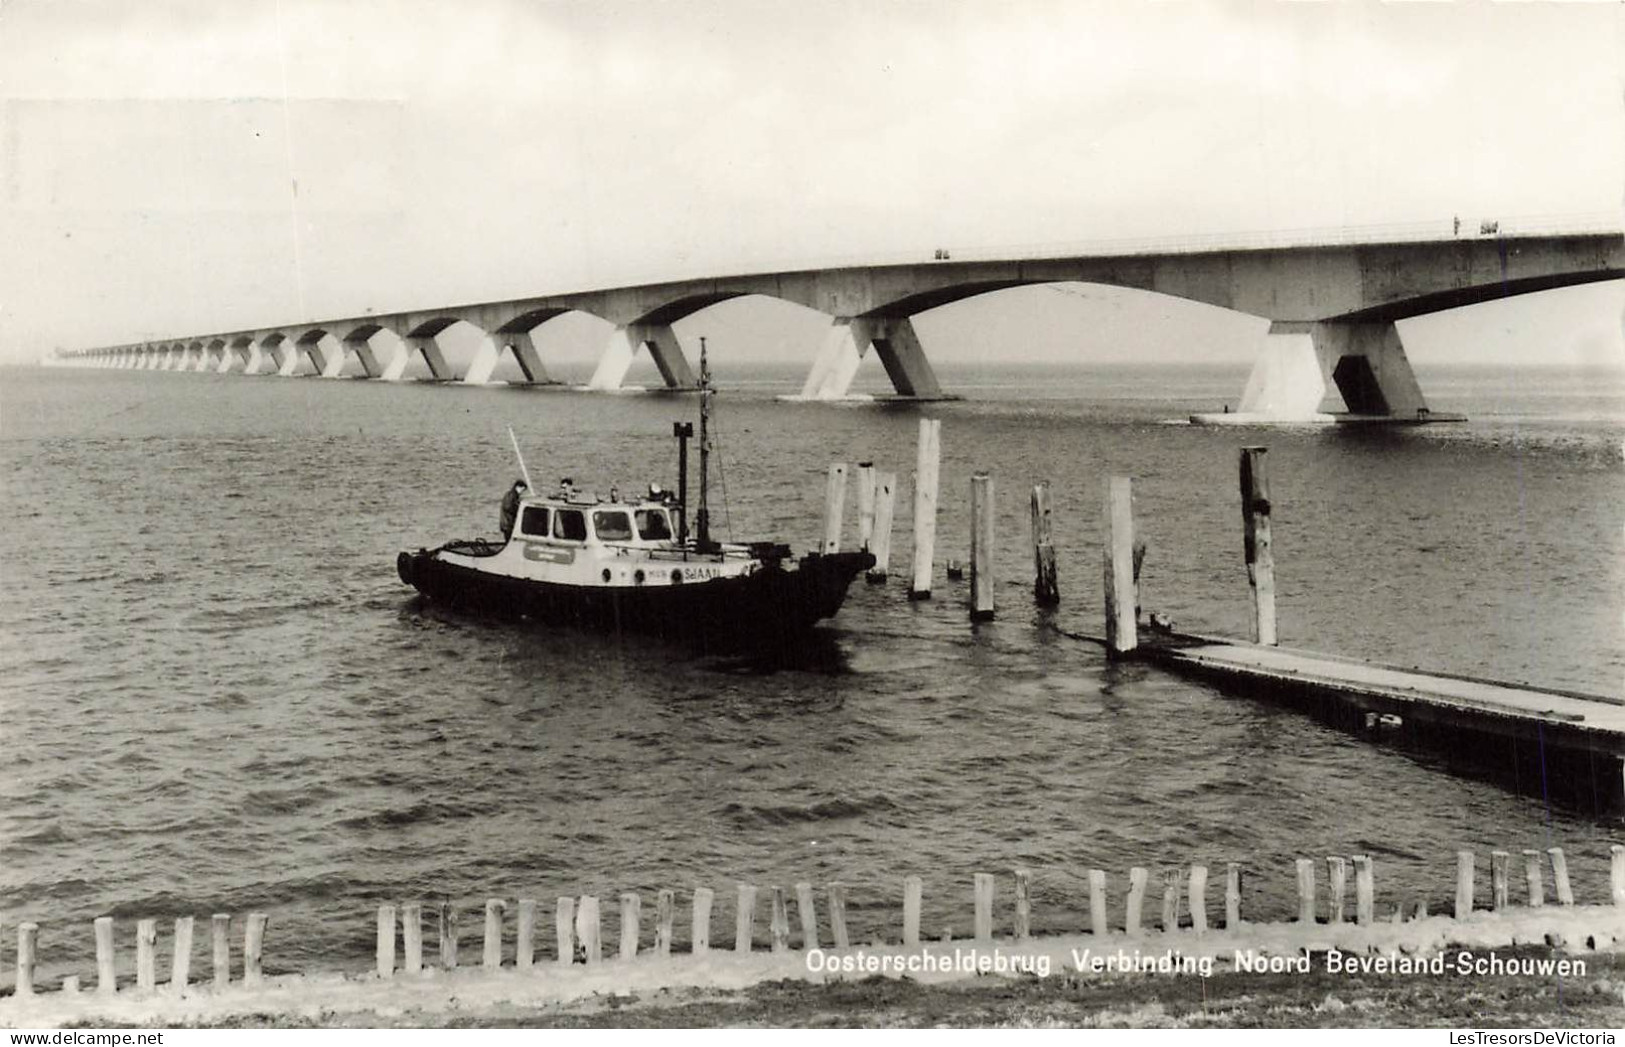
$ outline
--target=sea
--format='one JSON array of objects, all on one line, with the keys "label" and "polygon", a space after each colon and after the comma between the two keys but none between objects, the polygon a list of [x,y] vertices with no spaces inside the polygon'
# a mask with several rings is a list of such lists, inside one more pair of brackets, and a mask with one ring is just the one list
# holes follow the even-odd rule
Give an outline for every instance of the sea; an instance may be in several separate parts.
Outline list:
[{"label": "sea", "polygon": [[[697,417],[694,396],[64,368],[0,370],[0,592],[0,933],[37,921],[42,978],[94,974],[92,919],[115,916],[121,971],[133,969],[136,919],[159,919],[162,978],[172,917],[200,918],[195,971],[205,967],[209,914],[267,912],[267,970],[365,970],[380,902],[452,903],[472,952],[486,898],[513,899],[588,895],[602,898],[611,941],[619,895],[675,890],[681,950],[693,888],[716,890],[713,937],[730,941],[735,885],[848,884],[853,939],[898,937],[903,877],[923,877],[925,934],[970,935],[974,873],[998,874],[997,919],[1008,927],[1014,868],[1029,869],[1037,933],[1087,927],[1087,870],[1105,868],[1117,920],[1129,869],[1242,863],[1247,917],[1285,919],[1295,912],[1294,859],[1372,855],[1381,916],[1402,900],[1448,910],[1456,851],[1565,847],[1579,899],[1602,903],[1618,815],[1553,802],[1541,782],[1456,773],[1451,755],[1329,725],[1295,710],[1103,655],[1100,522],[1104,478],[1133,477],[1137,531],[1148,543],[1142,603],[1184,630],[1248,636],[1250,617],[1237,473],[1239,447],[1267,446],[1281,643],[1349,656],[1618,696],[1625,674],[1625,374],[1462,367],[1419,371],[1433,406],[1471,420],[1412,428],[1207,428],[1183,420],[1237,400],[1246,369],[987,365],[939,368],[956,403],[781,403],[802,375],[770,365],[719,368],[712,498],[721,536],[813,548],[820,538],[828,465],[870,462],[901,477],[888,584],[854,584],[845,606],[797,656],[773,663],[693,652],[638,638],[481,620],[426,606],[395,574],[397,552],[498,532],[499,498],[518,473],[509,427],[539,487],[566,476],[600,494],[676,483],[672,422]],[[918,419],[941,419],[941,490],[932,599],[907,600]],[[944,561],[968,559],[970,476],[994,477],[996,619],[972,624],[966,582],[946,578]],[[1029,496],[1036,483],[1050,483],[1062,605],[1034,606]],[[847,498],[845,542],[856,541],[855,493]]]}]

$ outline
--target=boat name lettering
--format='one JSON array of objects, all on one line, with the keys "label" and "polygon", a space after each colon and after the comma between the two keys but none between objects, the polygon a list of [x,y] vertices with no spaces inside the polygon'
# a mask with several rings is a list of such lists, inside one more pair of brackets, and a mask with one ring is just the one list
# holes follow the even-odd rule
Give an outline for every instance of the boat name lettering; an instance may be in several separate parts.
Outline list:
[{"label": "boat name lettering", "polygon": [[554,547],[538,543],[525,543],[524,548],[524,556],[526,560],[566,564],[573,563],[575,554],[573,549]]},{"label": "boat name lettering", "polygon": [[723,573],[721,567],[683,567],[683,574],[684,580],[695,580],[717,578],[723,577]]}]

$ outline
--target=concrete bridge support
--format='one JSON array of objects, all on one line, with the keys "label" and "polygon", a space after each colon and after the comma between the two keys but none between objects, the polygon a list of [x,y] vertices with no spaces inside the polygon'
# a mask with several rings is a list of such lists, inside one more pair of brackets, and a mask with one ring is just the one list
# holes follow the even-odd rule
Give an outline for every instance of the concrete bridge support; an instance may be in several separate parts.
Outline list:
[{"label": "concrete bridge support", "polygon": [[604,353],[587,385],[588,390],[611,391],[620,389],[638,349],[646,346],[668,389],[693,389],[697,383],[676,336],[669,324],[629,324],[617,328],[609,340]]},{"label": "concrete bridge support", "polygon": [[345,353],[342,345],[334,336],[324,333],[317,338],[303,342],[301,348],[308,358],[313,369],[320,377],[331,378],[340,377],[345,359]]},{"label": "concrete bridge support", "polygon": [[1239,409],[1240,416],[1272,421],[1311,421],[1331,419],[1320,411],[1320,403],[1330,389],[1338,392],[1351,416],[1402,421],[1429,420],[1432,415],[1410,365],[1395,325],[1391,322],[1276,322],[1271,325],[1265,347],[1249,378]]},{"label": "concrete bridge support", "polygon": [[511,350],[527,384],[555,384],[543,366],[531,332],[498,332],[488,336],[472,361],[463,381],[470,384],[481,384],[488,382],[504,351]]},{"label": "concrete bridge support", "polygon": [[405,341],[405,351],[400,356],[400,369],[393,377],[398,379],[406,364],[413,355],[421,354],[430,372],[431,381],[451,381],[457,377],[447,362],[435,335],[428,336],[408,336]]},{"label": "concrete bridge support", "polygon": [[230,345],[222,345],[219,352],[219,360],[215,369],[216,373],[223,374],[227,373],[231,370],[236,353],[234,347]]},{"label": "concrete bridge support", "polygon": [[213,350],[208,346],[200,346],[195,360],[191,369],[197,372],[204,372],[212,369],[212,356]]},{"label": "concrete bridge support", "polygon": [[260,373],[264,362],[261,350],[258,344],[251,343],[245,346],[238,347],[244,360],[243,375],[255,375]]},{"label": "concrete bridge support", "polygon": [[863,356],[872,344],[899,396],[923,399],[942,399],[942,389],[909,317],[836,317],[832,323],[799,397],[808,400],[839,400],[847,395]]}]

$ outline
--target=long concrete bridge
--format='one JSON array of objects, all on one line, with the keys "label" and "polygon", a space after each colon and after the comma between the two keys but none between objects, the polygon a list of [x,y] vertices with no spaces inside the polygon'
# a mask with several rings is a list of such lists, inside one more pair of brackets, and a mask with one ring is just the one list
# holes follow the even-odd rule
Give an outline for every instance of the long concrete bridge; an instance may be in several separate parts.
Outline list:
[{"label": "long concrete bridge", "polygon": [[[1486,225],[1477,236],[1429,234],[1341,244],[1104,250],[1053,257],[954,258],[803,269],[655,283],[198,335],[64,354],[74,362],[106,366],[225,372],[295,374],[304,358],[318,376],[337,377],[352,358],[369,379],[400,380],[410,360],[420,355],[433,380],[485,383],[504,354],[511,352],[527,384],[551,382],[535,342],[537,330],[560,315],[584,311],[616,325],[586,389],[618,390],[638,351],[647,350],[669,389],[688,389],[695,383],[690,355],[673,331],[673,323],[722,301],[750,295],[771,296],[825,312],[832,320],[800,393],[808,401],[845,398],[863,355],[875,351],[900,397],[928,400],[946,396],[912,321],[917,314],[952,302],[1017,286],[1065,282],[1100,284],[1166,294],[1269,318],[1272,328],[1241,400],[1242,415],[1283,420],[1313,416],[1327,390],[1335,388],[1353,415],[1406,420],[1430,415],[1394,324],[1402,318],[1542,290],[1625,277],[1625,235],[1620,232],[1505,233]],[[485,333],[480,349],[460,372],[449,365],[438,338],[460,320]]]}]

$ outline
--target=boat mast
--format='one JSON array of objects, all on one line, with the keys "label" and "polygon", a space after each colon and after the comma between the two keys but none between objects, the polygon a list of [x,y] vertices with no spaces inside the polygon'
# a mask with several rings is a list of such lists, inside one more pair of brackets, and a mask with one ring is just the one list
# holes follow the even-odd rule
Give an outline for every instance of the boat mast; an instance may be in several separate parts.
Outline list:
[{"label": "boat mast", "polygon": [[708,429],[711,391],[709,381],[710,377],[705,338],[701,336],[701,345],[699,387],[701,403],[699,446],[700,467],[698,508],[695,516],[697,537],[696,548],[700,553],[713,551],[709,528],[708,495],[708,467],[710,444]]}]

